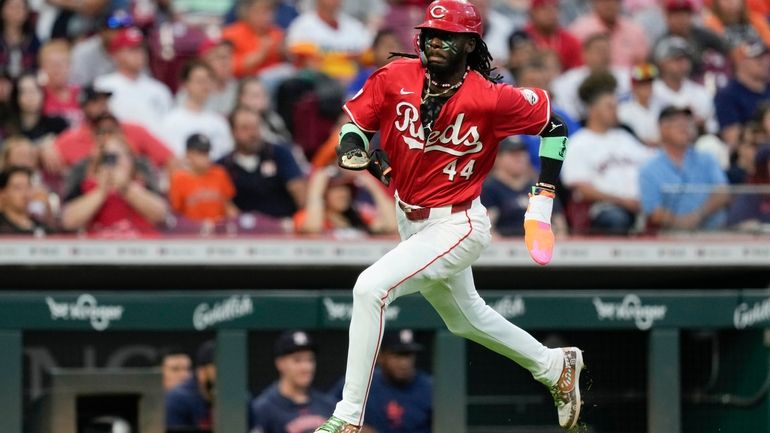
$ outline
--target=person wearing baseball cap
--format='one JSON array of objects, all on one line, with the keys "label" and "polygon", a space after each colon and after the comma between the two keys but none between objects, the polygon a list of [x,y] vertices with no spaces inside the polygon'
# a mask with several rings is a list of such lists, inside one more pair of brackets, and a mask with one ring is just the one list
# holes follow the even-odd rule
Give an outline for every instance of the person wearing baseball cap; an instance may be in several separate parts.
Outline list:
[{"label": "person wearing baseball cap", "polygon": [[[414,332],[409,328],[399,330],[386,330],[383,334],[380,352],[377,361],[378,366],[374,371],[371,388],[366,407],[364,424],[379,433],[398,433],[402,432],[419,433],[430,433],[432,421],[432,378],[426,373],[416,368],[417,355],[424,351],[424,346],[415,340]],[[334,390],[335,395],[342,396],[342,382]]]},{"label": "person wearing baseball cap", "polygon": [[327,395],[318,391],[311,386],[315,375],[317,346],[309,334],[301,330],[290,330],[280,334],[274,344],[275,366],[279,375],[278,379],[251,402],[251,430],[262,433],[280,433],[309,432],[322,424],[333,411],[335,402]]},{"label": "person wearing baseball cap", "polygon": [[630,76],[632,94],[631,98],[620,103],[618,107],[618,118],[621,124],[628,126],[639,139],[648,146],[657,146],[659,135],[657,124],[658,105],[654,103],[652,96],[653,82],[658,76],[658,69],[654,64],[646,63],[632,67],[630,71]]},{"label": "person wearing baseball cap", "polygon": [[196,352],[194,374],[167,392],[165,397],[166,415],[166,425],[169,431],[177,429],[194,429],[209,430],[213,427],[212,410],[216,399],[215,390],[217,371],[215,362],[216,344],[215,340],[208,340],[199,346]]},{"label": "person wearing baseball cap", "polygon": [[692,47],[686,39],[678,36],[669,36],[659,41],[654,52],[654,59],[659,71],[659,78],[653,82],[653,99],[662,106],[673,105],[691,107],[695,116],[697,125],[701,131],[716,132],[716,126],[714,118],[715,109],[712,96],[705,87],[689,78],[692,71],[692,60],[693,54]]},{"label": "person wearing baseball cap", "polygon": [[147,54],[144,46],[145,42],[144,36],[138,28],[134,27],[120,29],[109,44],[109,51],[116,65],[116,72],[98,77],[94,82],[94,86],[100,90],[111,91],[113,95],[110,100],[110,110],[122,121],[129,121],[137,123],[157,134],[161,134],[159,119],[163,118],[172,107],[172,96],[166,85],[145,73],[147,65]]},{"label": "person wearing baseball cap", "polygon": [[278,64],[284,60],[283,45],[285,35],[282,29],[273,23],[277,2],[270,0],[242,0],[238,7],[238,20],[232,24],[223,29],[222,38],[230,42],[234,47],[233,65],[234,75],[239,78],[255,75],[265,69]]},{"label": "person wearing baseball cap", "polygon": [[71,79],[73,83],[82,86],[91,84],[97,77],[111,73],[115,71],[115,65],[109,53],[109,47],[112,40],[121,29],[133,26],[133,18],[126,10],[117,10],[111,13],[102,15],[98,18],[96,34],[76,43],[72,49],[71,62]]},{"label": "person wearing baseball cap", "polygon": [[541,49],[548,49],[557,53],[563,71],[582,65],[581,48],[580,41],[571,33],[559,25],[559,0],[532,0],[529,15],[529,21],[524,30],[530,35],[537,46]]},{"label": "person wearing baseball cap", "polygon": [[753,117],[759,104],[770,99],[770,57],[767,46],[760,39],[748,39],[737,44],[733,50],[732,55],[734,75],[725,86],[718,90],[714,99],[717,110],[716,114],[719,125],[721,138],[733,149],[738,145],[742,126]]},{"label": "person wearing baseball cap", "polygon": [[[483,184],[481,198],[482,204],[487,208],[494,232],[501,236],[522,236],[524,232],[524,216],[528,203],[528,195],[531,191],[528,187],[536,176],[536,172],[531,162],[530,150],[519,136],[504,138],[499,144],[498,153],[492,173]],[[565,235],[567,226],[561,207],[557,201],[554,207],[552,218],[554,232],[560,235]]]},{"label": "person wearing baseball cap", "polygon": [[[659,117],[659,124],[661,139],[660,151],[641,168],[639,175],[639,183],[642,213],[646,216],[650,226],[670,230],[714,230],[724,226],[726,219],[725,207],[730,203],[730,197],[726,189],[727,178],[715,158],[708,153],[692,148],[696,130],[694,113],[689,107],[670,105],[661,110]],[[695,186],[694,191],[687,188],[691,186]]]},{"label": "person wearing baseball cap", "polygon": [[665,0],[664,4],[665,20],[667,31],[656,43],[656,47],[662,41],[671,36],[677,36],[687,40],[690,45],[693,65],[691,76],[699,82],[705,72],[706,65],[711,70],[717,68],[720,60],[714,56],[721,57],[725,60],[729,53],[729,45],[727,41],[709,29],[695,24],[696,14],[699,10],[699,5],[693,0]]},{"label": "person wearing baseball cap", "polygon": [[227,218],[235,218],[239,212],[236,206],[232,203],[232,199],[235,194],[235,188],[227,172],[222,166],[214,164],[210,156],[212,144],[208,136],[201,133],[195,133],[186,138],[185,168],[174,171],[171,176],[169,191],[169,202],[175,212],[191,220],[208,224],[212,224]]}]

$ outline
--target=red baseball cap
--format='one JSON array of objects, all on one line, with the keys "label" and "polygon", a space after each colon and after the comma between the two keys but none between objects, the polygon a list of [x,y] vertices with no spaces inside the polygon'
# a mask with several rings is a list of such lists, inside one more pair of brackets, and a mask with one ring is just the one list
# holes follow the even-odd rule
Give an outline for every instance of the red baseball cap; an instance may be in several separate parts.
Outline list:
[{"label": "red baseball cap", "polygon": [[483,33],[483,24],[481,16],[475,6],[465,1],[457,0],[436,0],[429,5],[427,9],[424,22],[415,27],[417,29],[435,29],[455,33],[468,33],[475,34],[480,37]]},{"label": "red baseball cap", "polygon": [[224,46],[233,47],[232,41],[218,37],[208,37],[198,46],[198,55],[203,56],[211,50],[220,46]]},{"label": "red baseball cap", "polygon": [[532,0],[530,8],[533,9],[548,6],[558,6],[559,4],[559,0]]},{"label": "red baseball cap", "polygon": [[142,46],[144,42],[144,36],[138,28],[134,27],[121,29],[109,44],[109,48],[110,52],[115,52],[125,48],[133,48]]},{"label": "red baseball cap", "polygon": [[670,12],[671,11],[688,11],[693,12],[697,10],[697,6],[693,0],[665,0],[665,9]]}]

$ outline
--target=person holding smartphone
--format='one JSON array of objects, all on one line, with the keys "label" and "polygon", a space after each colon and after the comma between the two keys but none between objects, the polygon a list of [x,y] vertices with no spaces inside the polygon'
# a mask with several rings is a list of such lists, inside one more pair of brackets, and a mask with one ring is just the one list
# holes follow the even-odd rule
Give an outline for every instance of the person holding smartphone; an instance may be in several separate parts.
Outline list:
[{"label": "person holding smartphone", "polygon": [[66,230],[75,231],[84,230],[91,234],[109,237],[132,237],[154,234],[167,215],[167,206],[165,200],[157,191],[156,181],[147,162],[133,156],[122,137],[109,128],[110,120],[105,118],[97,127],[96,133],[104,137],[104,141],[92,157],[86,159],[76,165],[68,177],[65,189],[65,204],[62,214],[62,227]]}]

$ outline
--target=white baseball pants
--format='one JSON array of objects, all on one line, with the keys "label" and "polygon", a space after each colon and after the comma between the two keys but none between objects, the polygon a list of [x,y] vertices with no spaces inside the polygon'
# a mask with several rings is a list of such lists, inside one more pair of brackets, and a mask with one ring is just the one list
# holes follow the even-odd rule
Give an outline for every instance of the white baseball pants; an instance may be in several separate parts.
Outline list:
[{"label": "white baseball pants", "polygon": [[484,207],[477,198],[469,210],[453,213],[448,209],[432,209],[430,218],[420,221],[409,221],[398,205],[396,210],[402,242],[361,273],[353,290],[353,309],[349,332],[349,345],[343,399],[337,404],[334,415],[347,422],[359,426],[363,424],[365,406],[385,323],[385,311],[388,305],[398,297],[419,291],[431,303],[452,333],[467,338],[509,358],[530,371],[535,379],[549,385],[558,381],[564,360],[561,349],[548,349],[526,332],[508,321],[485,303],[476,291],[470,266],[491,242],[490,222]]}]

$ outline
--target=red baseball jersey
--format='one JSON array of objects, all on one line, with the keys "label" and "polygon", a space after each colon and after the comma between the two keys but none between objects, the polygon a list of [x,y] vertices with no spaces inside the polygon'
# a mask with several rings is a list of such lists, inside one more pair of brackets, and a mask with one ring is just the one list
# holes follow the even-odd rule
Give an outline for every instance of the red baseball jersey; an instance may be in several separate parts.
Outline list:
[{"label": "red baseball jersey", "polygon": [[420,108],[425,70],[418,59],[396,60],[378,70],[369,78],[360,92],[344,105],[344,109],[354,123],[363,130],[369,132],[381,131],[381,146],[389,156],[392,168],[392,181],[399,196],[405,203],[426,207],[438,207],[466,202],[479,196],[483,182],[493,166],[499,143],[505,137],[520,134],[538,135],[545,127],[550,117],[550,103],[547,93],[541,89],[519,88],[510,85],[492,83],[475,71],[469,72],[464,82],[452,97],[447,100],[434,122],[430,132],[426,138],[420,117]]}]

